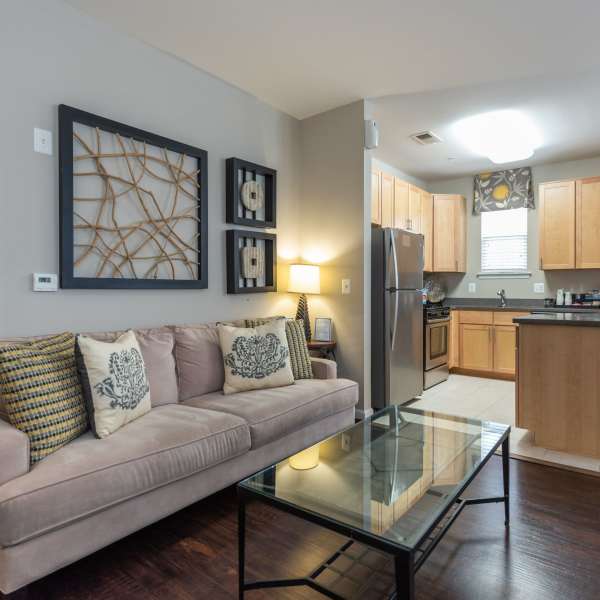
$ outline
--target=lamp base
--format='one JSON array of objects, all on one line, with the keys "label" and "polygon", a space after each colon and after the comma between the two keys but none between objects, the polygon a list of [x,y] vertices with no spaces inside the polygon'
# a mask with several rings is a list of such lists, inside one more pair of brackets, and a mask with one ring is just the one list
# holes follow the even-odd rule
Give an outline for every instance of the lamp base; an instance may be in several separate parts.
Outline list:
[{"label": "lamp base", "polygon": [[299,299],[298,306],[296,314],[296,320],[302,320],[304,324],[305,337],[307,342],[311,340],[312,335],[309,315],[307,298],[305,294],[301,294]]}]

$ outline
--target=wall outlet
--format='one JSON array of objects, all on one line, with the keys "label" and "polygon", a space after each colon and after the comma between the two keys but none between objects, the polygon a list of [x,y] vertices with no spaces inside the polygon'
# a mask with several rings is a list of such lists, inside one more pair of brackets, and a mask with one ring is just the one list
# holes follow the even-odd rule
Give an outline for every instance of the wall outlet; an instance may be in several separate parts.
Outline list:
[{"label": "wall outlet", "polygon": [[350,452],[351,450],[351,439],[350,435],[346,433],[342,433],[341,438],[341,446],[343,451]]},{"label": "wall outlet", "polygon": [[38,292],[56,292],[58,289],[58,276],[55,274],[51,274],[33,273],[33,291]]},{"label": "wall outlet", "polygon": [[341,294],[344,295],[350,295],[351,293],[351,280],[349,279],[342,279],[341,284]]},{"label": "wall outlet", "polygon": [[468,285],[468,292],[471,293],[476,293],[476,283],[474,282],[470,282]]},{"label": "wall outlet", "polygon": [[542,281],[542,283],[534,283],[533,288],[534,293],[538,293],[543,294],[545,293],[545,285]]},{"label": "wall outlet", "polygon": [[52,155],[52,132],[50,131],[37,128],[34,128],[34,151],[43,154]]}]

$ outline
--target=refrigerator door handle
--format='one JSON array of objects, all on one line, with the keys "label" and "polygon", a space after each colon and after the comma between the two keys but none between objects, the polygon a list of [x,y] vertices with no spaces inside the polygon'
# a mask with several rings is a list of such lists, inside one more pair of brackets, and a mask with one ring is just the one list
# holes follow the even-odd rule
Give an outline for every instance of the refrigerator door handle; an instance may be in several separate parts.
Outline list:
[{"label": "refrigerator door handle", "polygon": [[399,301],[399,294],[397,291],[393,293],[395,299],[394,310],[393,325],[390,334],[391,341],[390,342],[392,352],[395,347],[396,336],[397,330],[398,321]]},{"label": "refrigerator door handle", "polygon": [[[397,252],[395,240],[395,236],[393,231],[390,231],[390,237],[391,255],[393,260],[394,274],[394,285],[393,287],[396,291],[399,287],[398,262],[397,256]],[[388,271],[389,274],[389,268]]]}]

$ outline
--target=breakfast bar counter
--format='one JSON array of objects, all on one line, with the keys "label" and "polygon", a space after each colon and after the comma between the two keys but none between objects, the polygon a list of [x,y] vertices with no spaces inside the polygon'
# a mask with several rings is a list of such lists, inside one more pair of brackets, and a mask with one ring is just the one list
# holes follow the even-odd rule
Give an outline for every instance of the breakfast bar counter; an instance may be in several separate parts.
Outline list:
[{"label": "breakfast bar counter", "polygon": [[513,319],[513,322],[520,325],[524,324],[539,325],[563,325],[579,327],[600,327],[600,312],[594,311],[586,312],[586,309],[579,312],[551,312],[540,314],[532,314],[524,316],[520,316]]},{"label": "breakfast bar counter", "polygon": [[532,432],[535,444],[544,448],[596,458],[600,458],[600,314],[560,313],[521,316],[513,320],[517,324],[516,425]]}]

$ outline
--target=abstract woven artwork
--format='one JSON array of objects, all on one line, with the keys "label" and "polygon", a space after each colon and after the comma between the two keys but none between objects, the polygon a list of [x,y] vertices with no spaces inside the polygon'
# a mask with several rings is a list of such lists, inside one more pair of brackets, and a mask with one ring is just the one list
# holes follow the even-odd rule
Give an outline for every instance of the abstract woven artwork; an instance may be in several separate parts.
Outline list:
[{"label": "abstract woven artwork", "polygon": [[61,227],[63,256],[61,282],[64,287],[206,287],[206,188],[206,153],[198,149],[67,107],[61,107],[69,119],[61,119],[61,176],[71,181],[61,181]]}]

